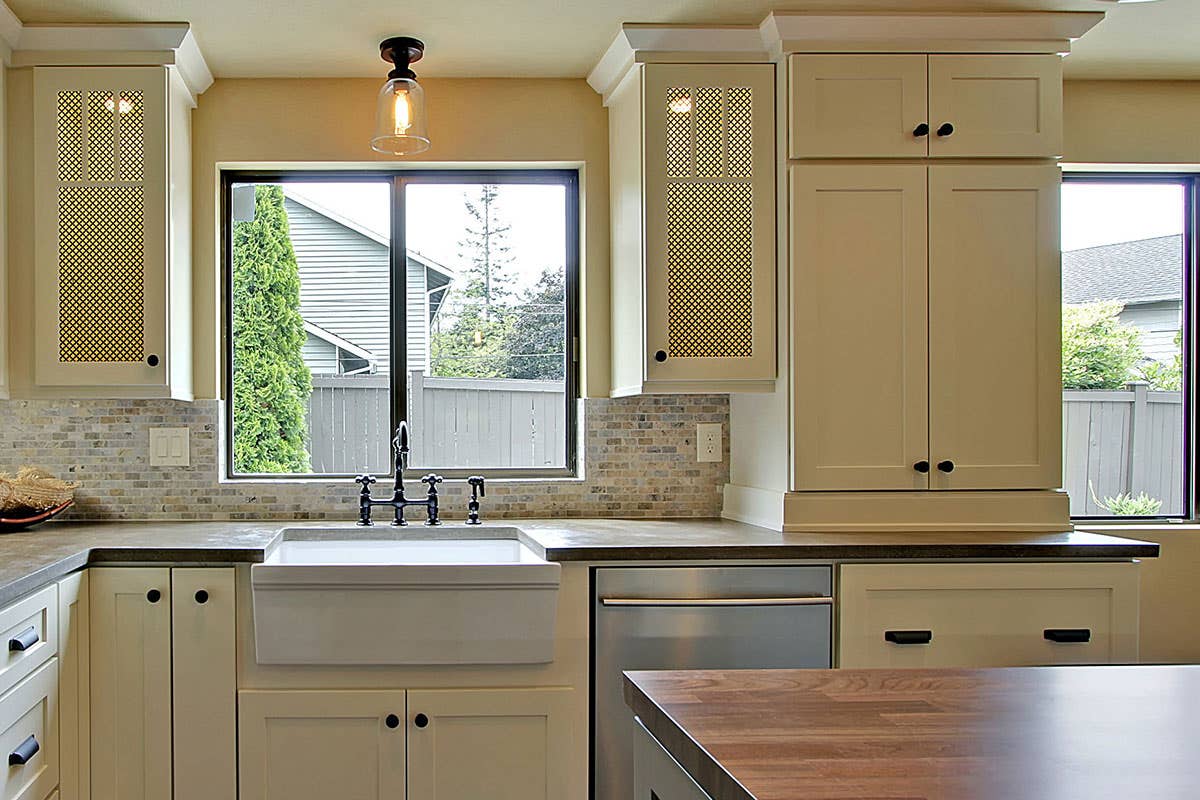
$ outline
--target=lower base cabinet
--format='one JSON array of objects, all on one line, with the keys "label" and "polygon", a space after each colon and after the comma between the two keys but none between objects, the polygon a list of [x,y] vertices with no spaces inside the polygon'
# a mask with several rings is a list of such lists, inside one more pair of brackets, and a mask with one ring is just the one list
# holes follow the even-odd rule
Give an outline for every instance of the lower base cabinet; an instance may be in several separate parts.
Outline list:
[{"label": "lower base cabinet", "polygon": [[402,800],[406,797],[423,800],[559,800],[573,796],[567,777],[574,729],[567,715],[569,689],[481,689],[475,690],[345,691],[243,691],[239,693],[240,800]]},{"label": "lower base cabinet", "polygon": [[634,726],[634,791],[630,800],[712,800],[709,796],[637,720]]}]

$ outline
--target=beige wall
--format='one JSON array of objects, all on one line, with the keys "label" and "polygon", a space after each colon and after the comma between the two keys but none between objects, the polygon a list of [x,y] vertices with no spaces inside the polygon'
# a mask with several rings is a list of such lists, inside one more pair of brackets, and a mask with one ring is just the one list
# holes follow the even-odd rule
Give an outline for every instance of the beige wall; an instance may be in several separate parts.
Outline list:
[{"label": "beige wall", "polygon": [[1066,81],[1064,88],[1065,160],[1069,162],[1105,163],[1189,164],[1200,165],[1200,81]]},{"label": "beige wall", "polygon": [[279,162],[382,163],[399,165],[418,162],[497,164],[518,162],[582,166],[582,349],[584,388],[588,396],[607,396],[609,351],[608,297],[609,278],[607,116],[600,99],[582,80],[484,79],[424,79],[429,110],[431,150],[399,161],[375,154],[368,146],[381,79],[275,80],[219,80],[202,96],[193,117],[195,382],[196,397],[215,397],[220,379],[219,262],[217,212],[218,164]]}]

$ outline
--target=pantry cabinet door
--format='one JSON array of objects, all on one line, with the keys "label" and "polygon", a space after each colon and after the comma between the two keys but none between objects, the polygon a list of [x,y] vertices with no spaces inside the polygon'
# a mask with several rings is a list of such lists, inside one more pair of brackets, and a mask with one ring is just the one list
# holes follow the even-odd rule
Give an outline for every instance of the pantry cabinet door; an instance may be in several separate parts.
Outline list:
[{"label": "pantry cabinet door", "polygon": [[790,167],[793,363],[795,490],[923,489],[928,487],[927,268],[927,208],[926,167],[916,165],[841,166],[801,165]]},{"label": "pantry cabinet door", "polygon": [[89,570],[91,687],[91,793],[93,800],[172,800],[171,582],[169,568],[94,568]]},{"label": "pantry cabinet door", "polygon": [[925,157],[928,151],[927,56],[914,54],[822,55],[790,55],[789,62],[789,154],[792,159],[850,157]]},{"label": "pantry cabinet door", "polygon": [[1057,157],[1062,155],[1062,59],[1056,55],[934,55],[929,57],[930,155],[934,157]]},{"label": "pantry cabinet door", "polygon": [[719,384],[726,391],[770,389],[776,376],[774,66],[769,64],[713,65],[648,64],[644,69],[644,204],[646,247],[645,284],[645,379],[659,391],[700,391]]},{"label": "pantry cabinet door", "polygon": [[167,209],[166,198],[167,70],[161,67],[40,67],[34,70],[34,158],[36,339],[35,358],[36,381],[40,386],[163,387],[168,383],[167,346]]},{"label": "pantry cabinet door", "polygon": [[580,796],[584,790],[570,780],[575,722],[569,718],[569,689],[482,689],[478,690],[415,690],[408,693],[408,752],[410,796],[424,800],[558,800]]},{"label": "pantry cabinet door", "polygon": [[1061,487],[1061,291],[1059,239],[1060,172],[1056,166],[991,166],[947,165],[930,167],[930,201],[929,330],[931,487],[939,489],[1045,489]]},{"label": "pantry cabinet door", "polygon": [[[405,774],[405,691],[331,691],[244,691],[239,694],[239,800],[404,800],[406,795]],[[456,766],[466,773],[473,768],[467,761]],[[476,798],[495,796],[483,791]],[[413,794],[430,800],[433,795]]]}]

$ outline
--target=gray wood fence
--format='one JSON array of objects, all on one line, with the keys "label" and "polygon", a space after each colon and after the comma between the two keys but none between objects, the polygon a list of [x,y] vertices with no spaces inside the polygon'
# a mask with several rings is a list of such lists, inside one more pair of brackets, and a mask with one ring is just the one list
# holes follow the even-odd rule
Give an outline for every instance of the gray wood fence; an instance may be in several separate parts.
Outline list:
[{"label": "gray wood fence", "polygon": [[1123,493],[1145,493],[1162,501],[1161,514],[1171,515],[1183,513],[1183,406],[1180,392],[1150,391],[1145,383],[1130,383],[1125,391],[1065,391],[1063,397],[1064,455],[1064,485],[1070,496],[1071,513],[1075,516],[1104,516],[1108,513],[1094,502],[1089,481],[1099,499]]},{"label": "gray wood fence", "polygon": [[[414,371],[409,375],[409,416],[412,433],[410,466],[414,469],[537,467],[557,467],[565,465],[566,390],[562,382],[495,379],[436,378]],[[388,375],[363,376],[314,376],[308,415],[310,456],[315,473],[387,473],[392,464]]]}]

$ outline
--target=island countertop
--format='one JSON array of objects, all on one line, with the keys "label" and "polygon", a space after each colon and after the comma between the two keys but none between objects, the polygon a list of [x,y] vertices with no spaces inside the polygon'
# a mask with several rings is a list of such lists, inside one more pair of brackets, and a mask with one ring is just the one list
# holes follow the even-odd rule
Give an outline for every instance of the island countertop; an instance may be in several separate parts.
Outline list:
[{"label": "island countertop", "polygon": [[625,696],[631,712],[714,800],[864,800],[1127,800],[1133,798],[1180,800],[1198,797],[1200,763],[1195,746],[1200,737],[1200,666],[1105,666],[991,669],[674,671],[625,673]]},{"label": "island countertop", "polygon": [[[1160,547],[1154,543],[1084,532],[1038,533],[784,533],[728,520],[634,520],[600,519],[513,520],[497,519],[480,528],[464,528],[461,522],[449,521],[438,533],[469,538],[497,528],[517,529],[523,542],[546,560],[566,562],[713,560],[990,560],[1111,560],[1156,557]],[[362,529],[347,521],[264,520],[258,521],[146,522],[53,522],[28,531],[0,535],[0,606],[90,563],[260,563],[283,528],[346,529],[362,536]],[[382,537],[401,535],[422,538],[432,530],[417,524],[398,532],[384,523],[373,529]]]}]

